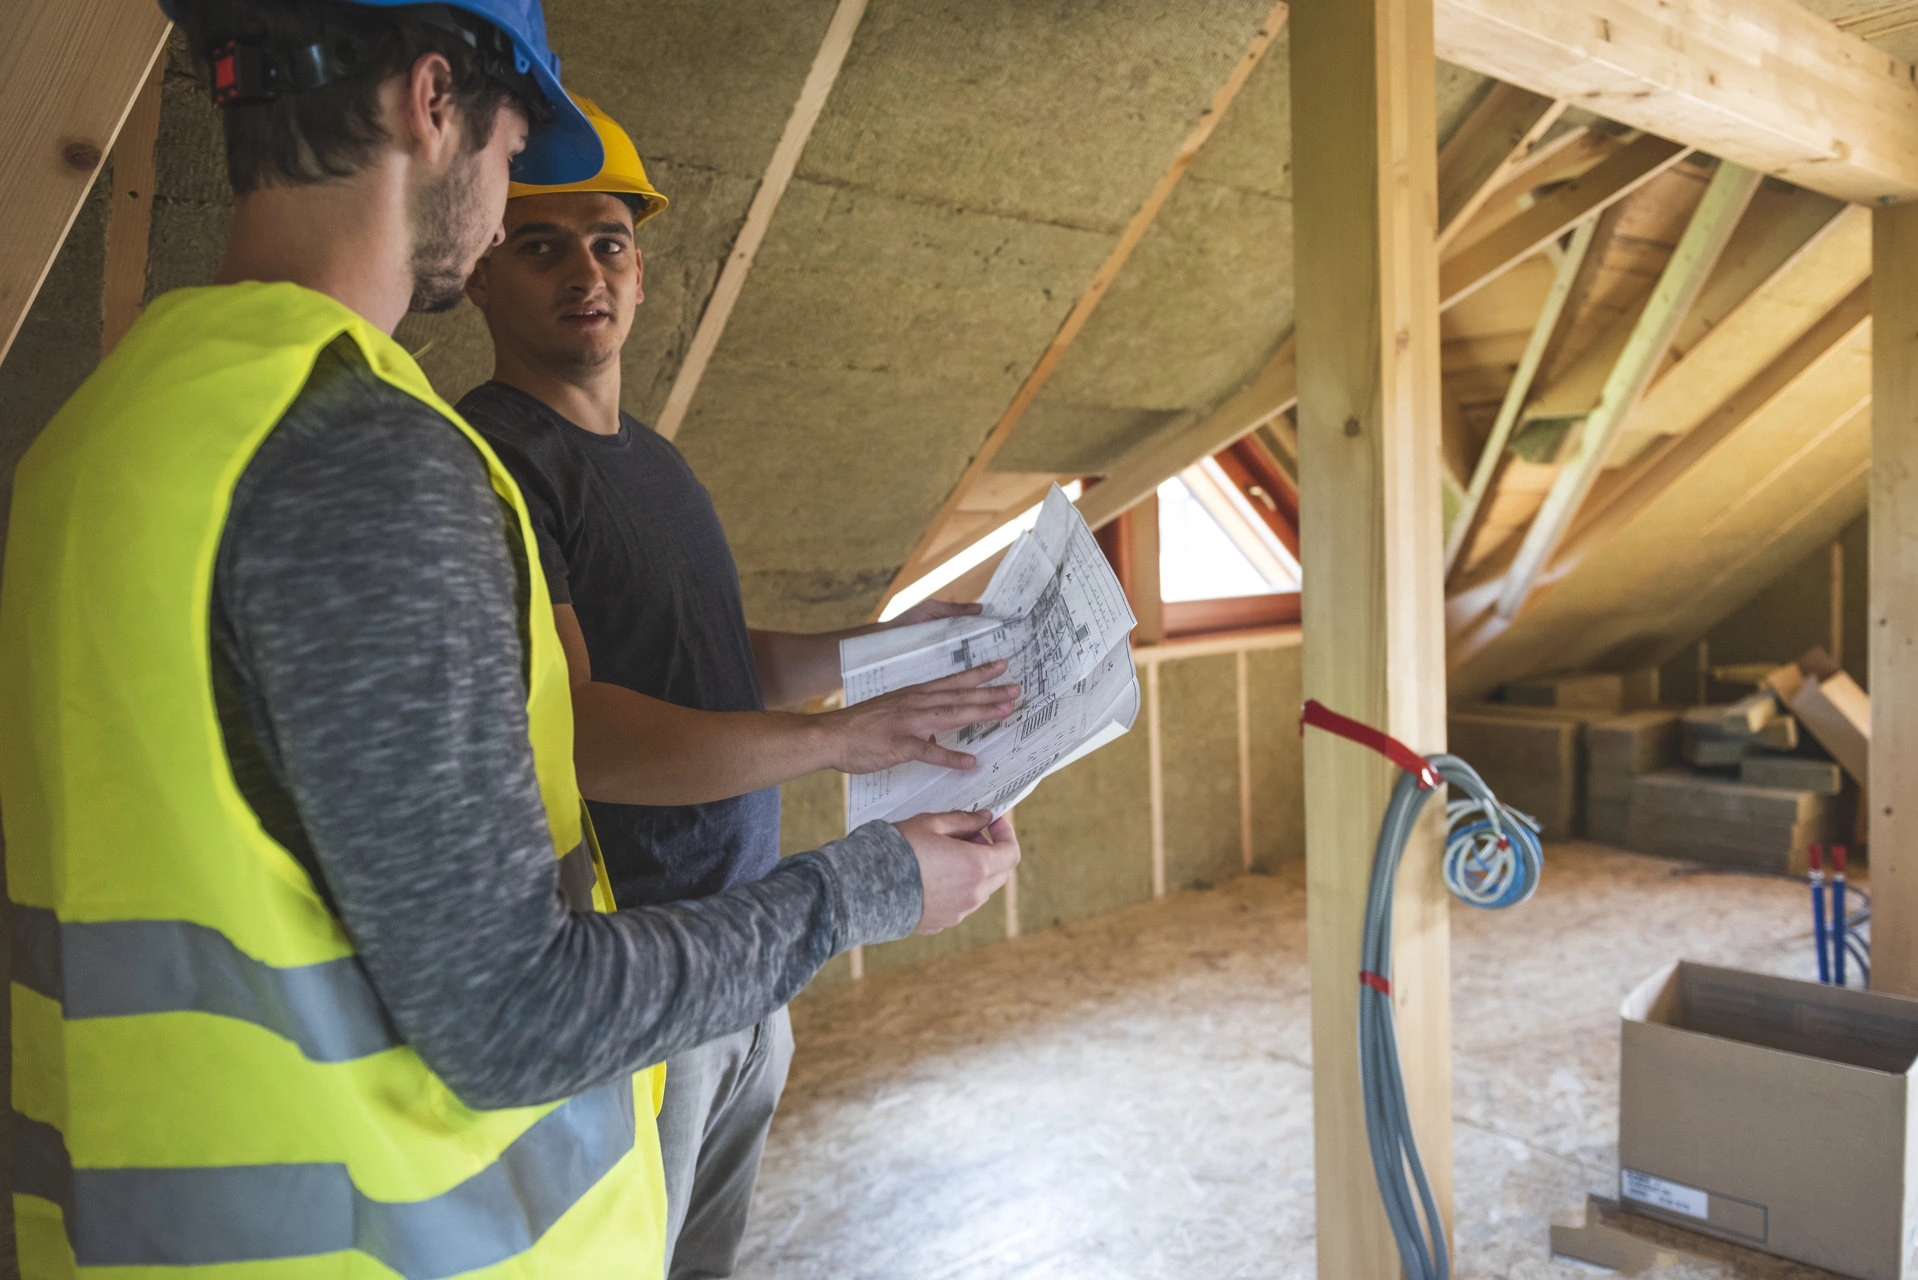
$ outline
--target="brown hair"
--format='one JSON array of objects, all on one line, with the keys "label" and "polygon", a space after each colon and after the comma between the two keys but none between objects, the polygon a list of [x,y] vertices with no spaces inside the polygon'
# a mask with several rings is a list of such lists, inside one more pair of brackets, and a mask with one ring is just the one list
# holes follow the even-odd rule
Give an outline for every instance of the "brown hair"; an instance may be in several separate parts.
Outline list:
[{"label": "brown hair", "polygon": [[379,88],[389,78],[408,74],[421,56],[438,53],[451,65],[453,102],[467,126],[465,142],[475,152],[488,144],[500,106],[514,104],[535,120],[548,115],[547,104],[529,82],[521,87],[491,68],[480,44],[492,38],[505,43],[488,23],[443,4],[373,6],[336,0],[179,0],[181,23],[194,55],[211,79],[214,53],[234,41],[268,59],[299,59],[312,49],[326,70],[322,84],[222,106],[229,180],[236,196],[269,186],[302,186],[352,176],[370,165],[389,136],[380,119]]}]

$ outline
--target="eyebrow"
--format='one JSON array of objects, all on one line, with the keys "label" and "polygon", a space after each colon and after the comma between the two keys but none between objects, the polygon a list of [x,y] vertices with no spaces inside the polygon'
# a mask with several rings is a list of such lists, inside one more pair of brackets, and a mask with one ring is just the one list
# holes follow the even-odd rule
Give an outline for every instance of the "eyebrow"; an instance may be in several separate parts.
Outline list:
[{"label": "eyebrow", "polygon": [[[525,223],[514,229],[508,238],[515,239],[529,235],[568,235],[573,233],[571,229],[554,223]],[[624,224],[612,222],[601,222],[586,228],[584,235],[616,234],[630,239],[633,234],[632,229]]]}]

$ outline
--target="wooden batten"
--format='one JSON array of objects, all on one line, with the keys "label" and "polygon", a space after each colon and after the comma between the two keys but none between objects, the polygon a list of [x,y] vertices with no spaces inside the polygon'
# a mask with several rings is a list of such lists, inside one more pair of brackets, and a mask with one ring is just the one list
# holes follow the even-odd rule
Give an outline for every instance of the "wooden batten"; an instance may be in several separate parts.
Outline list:
[{"label": "wooden batten", "polygon": [[[1428,752],[1443,749],[1445,725],[1441,540],[1435,83],[1430,0],[1315,0],[1294,10],[1293,114],[1300,467],[1305,562],[1329,568],[1306,595],[1302,663],[1304,693]],[[1369,1159],[1357,1064],[1358,971],[1363,910],[1377,831],[1396,771],[1380,757],[1341,739],[1312,732],[1305,740],[1308,910],[1312,999],[1318,1275],[1329,1280],[1397,1280],[1401,1273]],[[1449,1225],[1452,1181],[1448,903],[1438,875],[1439,813],[1430,808],[1414,835],[1398,885],[1394,998],[1407,1093],[1420,1150]]]},{"label": "wooden batten", "polygon": [[654,428],[658,434],[671,441],[679,432],[779,206],[842,67],[867,6],[867,0],[840,0],[739,232],[704,310]]}]

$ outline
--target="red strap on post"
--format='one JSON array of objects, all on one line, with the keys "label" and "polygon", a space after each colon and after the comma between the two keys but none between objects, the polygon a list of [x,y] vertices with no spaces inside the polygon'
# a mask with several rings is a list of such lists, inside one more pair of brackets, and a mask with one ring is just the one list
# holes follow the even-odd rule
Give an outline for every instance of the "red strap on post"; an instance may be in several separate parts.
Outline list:
[{"label": "red strap on post", "polygon": [[1300,724],[1301,737],[1308,725],[1326,730],[1377,752],[1401,769],[1416,776],[1421,790],[1433,790],[1440,784],[1428,761],[1407,745],[1386,733],[1332,711],[1315,699],[1304,702]]},{"label": "red strap on post", "polygon": [[1389,981],[1378,974],[1367,970],[1362,970],[1359,975],[1361,984],[1377,991],[1389,998],[1391,994],[1391,985]]}]

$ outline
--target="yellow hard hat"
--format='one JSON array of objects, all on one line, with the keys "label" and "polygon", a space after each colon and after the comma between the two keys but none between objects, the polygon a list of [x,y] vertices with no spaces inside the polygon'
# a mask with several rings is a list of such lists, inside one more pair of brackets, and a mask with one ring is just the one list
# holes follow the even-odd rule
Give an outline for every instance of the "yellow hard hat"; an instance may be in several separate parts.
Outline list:
[{"label": "yellow hard hat", "polygon": [[604,152],[604,163],[598,174],[582,181],[552,185],[537,185],[514,182],[509,185],[508,198],[565,192],[605,193],[632,197],[640,203],[634,218],[635,227],[667,207],[669,201],[650,184],[634,143],[623,129],[591,100],[575,94],[570,95],[598,133]]}]

